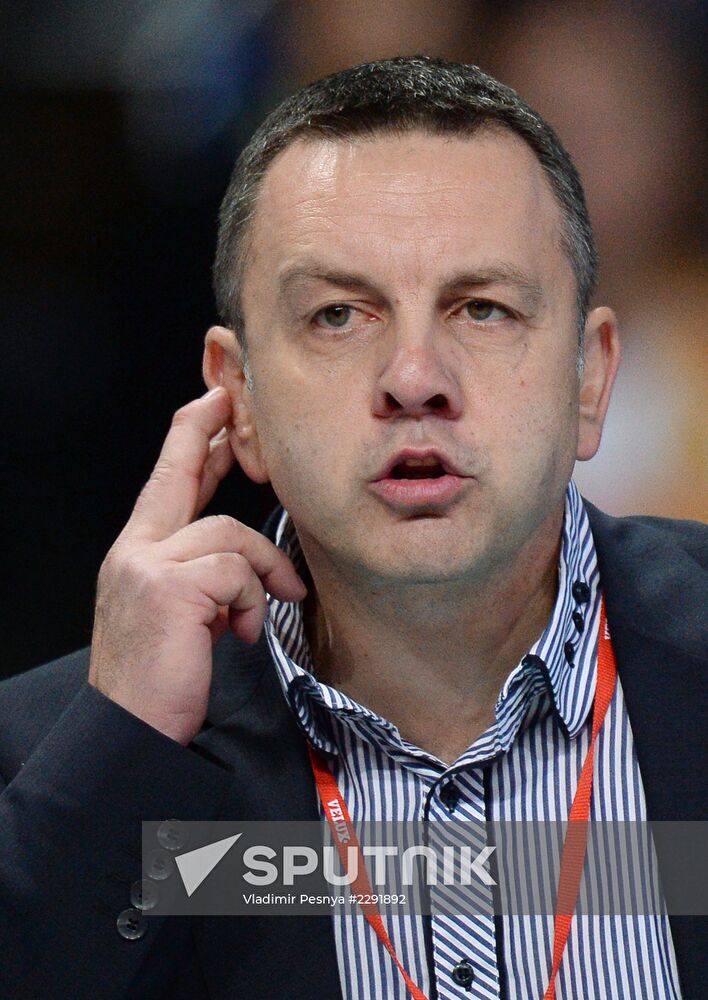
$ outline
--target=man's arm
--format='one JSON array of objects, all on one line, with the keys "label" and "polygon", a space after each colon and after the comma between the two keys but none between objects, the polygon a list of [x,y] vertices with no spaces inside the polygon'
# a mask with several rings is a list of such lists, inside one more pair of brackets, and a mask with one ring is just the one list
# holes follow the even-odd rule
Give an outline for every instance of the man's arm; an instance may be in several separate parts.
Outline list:
[{"label": "man's arm", "polygon": [[134,914],[136,925],[117,926],[118,915],[131,907],[130,888],[141,876],[141,820],[202,820],[215,818],[233,775],[189,746],[205,719],[212,674],[212,647],[228,627],[248,643],[259,639],[267,606],[266,589],[284,600],[301,600],[306,589],[289,560],[271,541],[227,516],[197,518],[234,462],[228,435],[231,406],[227,392],[219,388],[177,411],[156,466],[125,528],[104,561],[99,575],[90,659],[86,653],[80,685],[57,720],[38,733],[33,716],[52,693],[46,670],[37,678],[19,678],[0,692],[0,763],[7,783],[0,797],[0,998],[135,999],[135,980],[145,968],[152,998],[158,996],[180,966],[190,922],[176,917],[166,921]]}]

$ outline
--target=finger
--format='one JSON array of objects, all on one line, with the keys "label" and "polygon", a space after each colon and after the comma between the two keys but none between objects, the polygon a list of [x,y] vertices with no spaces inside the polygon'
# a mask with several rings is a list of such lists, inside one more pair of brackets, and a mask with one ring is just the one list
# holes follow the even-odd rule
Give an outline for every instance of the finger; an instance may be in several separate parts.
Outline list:
[{"label": "finger", "polygon": [[254,644],[259,640],[265,623],[265,611],[263,617],[258,617],[254,611],[252,619],[247,625],[250,630],[250,637],[247,638],[244,630],[245,626],[243,621],[239,617],[240,613],[231,606],[228,610],[228,626],[233,633],[244,641]]},{"label": "finger", "polygon": [[126,533],[145,539],[158,540],[167,537],[194,519],[200,511],[198,504],[204,467],[209,454],[210,440],[231,418],[231,401],[225,389],[220,386],[198,399],[192,401],[176,411],[156,465],[137,501],[126,528]]},{"label": "finger", "polygon": [[[247,642],[256,642],[260,635],[267,610],[267,598],[260,581],[244,557],[236,553],[213,553],[178,565],[177,574],[185,576],[193,587],[216,605],[229,607],[229,623],[238,637]],[[215,618],[220,614],[217,607]]]},{"label": "finger", "polygon": [[285,601],[300,601],[304,599],[307,589],[288,556],[264,535],[227,515],[219,514],[197,520],[159,543],[157,553],[160,558],[181,562],[199,559],[209,553],[239,553],[245,558],[267,592]]},{"label": "finger", "polygon": [[225,426],[211,441],[209,447],[209,454],[205,462],[196,506],[199,511],[204,509],[214,495],[219,484],[225,477],[236,461],[229,437],[229,430]]}]

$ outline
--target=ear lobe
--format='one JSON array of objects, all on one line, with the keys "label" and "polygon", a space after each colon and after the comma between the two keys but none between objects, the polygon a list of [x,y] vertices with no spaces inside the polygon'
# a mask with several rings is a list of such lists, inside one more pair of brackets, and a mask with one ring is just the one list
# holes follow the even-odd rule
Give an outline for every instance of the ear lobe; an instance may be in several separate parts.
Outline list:
[{"label": "ear lobe", "polygon": [[248,477],[256,483],[263,484],[270,481],[261,447],[257,429],[251,393],[246,386],[246,379],[242,368],[241,368],[232,398],[233,426],[230,437],[233,451],[240,465]]},{"label": "ear lobe", "polygon": [[232,423],[228,429],[231,446],[240,466],[251,480],[257,483],[270,482],[261,448],[257,428],[253,403],[253,395],[248,387],[243,361],[243,353],[233,330],[217,326],[207,331],[202,367],[204,380],[208,387],[223,384],[229,393],[232,405]]},{"label": "ear lobe", "polygon": [[257,432],[251,414],[246,411],[242,404],[237,404],[234,408],[234,427],[230,436],[232,448],[240,466],[249,478],[255,483],[264,484],[270,481]]},{"label": "ear lobe", "polygon": [[591,311],[586,321],[584,354],[585,364],[579,394],[579,430],[577,459],[582,461],[592,458],[599,448],[603,427],[620,359],[620,348],[615,314],[608,307],[601,307]]}]

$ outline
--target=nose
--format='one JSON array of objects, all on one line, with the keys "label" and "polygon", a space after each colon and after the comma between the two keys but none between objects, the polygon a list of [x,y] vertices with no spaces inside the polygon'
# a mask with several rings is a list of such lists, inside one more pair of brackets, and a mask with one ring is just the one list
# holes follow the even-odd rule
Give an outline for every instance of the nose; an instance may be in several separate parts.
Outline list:
[{"label": "nose", "polygon": [[385,418],[408,418],[419,419],[430,415],[452,420],[462,413],[462,395],[460,385],[450,368],[440,357],[440,345],[436,345],[435,331],[430,331],[423,337],[398,337],[394,350],[381,372],[376,385],[373,409],[375,416]]}]

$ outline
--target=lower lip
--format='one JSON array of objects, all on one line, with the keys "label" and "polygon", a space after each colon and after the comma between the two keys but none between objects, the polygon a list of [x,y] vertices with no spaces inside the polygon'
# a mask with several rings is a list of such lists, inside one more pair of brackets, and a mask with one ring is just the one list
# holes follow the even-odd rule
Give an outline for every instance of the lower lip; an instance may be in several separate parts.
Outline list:
[{"label": "lower lip", "polygon": [[399,479],[387,478],[374,482],[370,485],[378,495],[388,502],[408,506],[425,506],[443,504],[450,501],[459,493],[465,480],[464,477],[447,474],[438,478],[426,479]]}]

